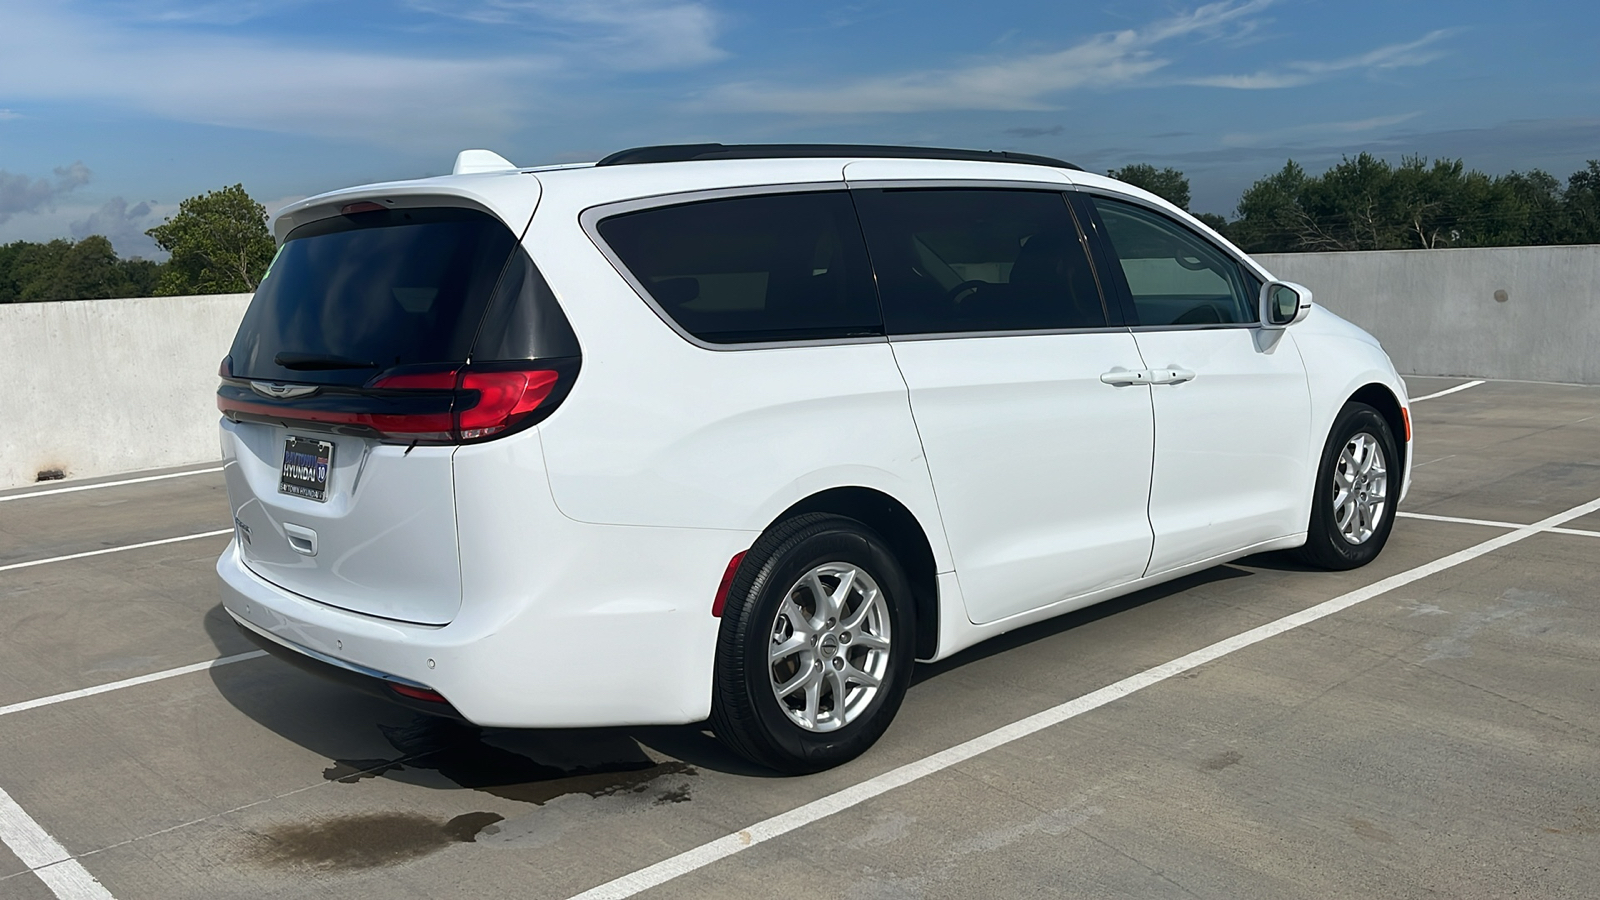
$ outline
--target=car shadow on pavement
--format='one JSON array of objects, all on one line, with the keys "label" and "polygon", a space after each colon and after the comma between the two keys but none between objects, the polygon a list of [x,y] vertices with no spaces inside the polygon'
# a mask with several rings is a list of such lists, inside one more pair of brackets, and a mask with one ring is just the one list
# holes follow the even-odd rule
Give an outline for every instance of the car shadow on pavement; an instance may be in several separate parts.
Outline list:
[{"label": "car shadow on pavement", "polygon": [[[208,670],[224,700],[264,728],[328,761],[322,775],[327,781],[352,784],[374,777],[438,789],[469,788],[505,798],[540,804],[563,794],[585,793],[595,797],[649,792],[659,780],[700,769],[764,778],[776,774],[737,757],[706,731],[706,725],[541,730],[484,728],[451,718],[431,716],[322,679],[271,657]],[[222,656],[252,648],[220,604],[207,612],[202,623]]]},{"label": "car shadow on pavement", "polygon": [[[677,776],[701,769],[749,777],[777,777],[776,773],[750,763],[725,748],[703,723],[669,726],[545,730],[484,728],[454,719],[427,715],[309,674],[276,659],[268,658],[210,669],[212,680],[225,700],[256,723],[329,762],[321,773],[327,781],[352,784],[375,777],[437,789],[470,789],[538,805],[568,793],[585,793],[595,797],[647,792]],[[1251,576],[1248,570],[1225,564],[1004,634],[938,662],[916,666],[913,686],[964,666],[1202,586]],[[204,615],[203,625],[222,656],[236,654],[252,646],[219,604]],[[1269,553],[1241,561],[1256,568],[1290,569],[1289,557]]]},{"label": "car shadow on pavement", "polygon": [[[1070,613],[1004,633],[935,663],[919,664],[912,680],[913,686],[984,659],[1073,630],[1087,624],[1143,606],[1201,586],[1251,576],[1251,572],[1231,565],[1220,565],[1120,597],[1098,603]],[[1250,564],[1256,565],[1252,556]]]}]

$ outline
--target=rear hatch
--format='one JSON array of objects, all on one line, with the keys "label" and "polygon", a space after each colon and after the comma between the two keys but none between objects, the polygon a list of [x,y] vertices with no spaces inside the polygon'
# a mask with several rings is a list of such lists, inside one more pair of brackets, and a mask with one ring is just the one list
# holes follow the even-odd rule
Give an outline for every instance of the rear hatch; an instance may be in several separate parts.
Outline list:
[{"label": "rear hatch", "polygon": [[219,390],[227,481],[243,564],[282,588],[335,607],[401,621],[441,625],[454,619],[461,602],[453,471],[454,448],[462,443],[498,439],[534,424],[560,401],[576,376],[579,353],[570,327],[533,264],[503,221],[479,210],[449,206],[389,209],[375,203],[354,203],[337,214],[301,225],[289,233],[250,306],[222,369]]}]

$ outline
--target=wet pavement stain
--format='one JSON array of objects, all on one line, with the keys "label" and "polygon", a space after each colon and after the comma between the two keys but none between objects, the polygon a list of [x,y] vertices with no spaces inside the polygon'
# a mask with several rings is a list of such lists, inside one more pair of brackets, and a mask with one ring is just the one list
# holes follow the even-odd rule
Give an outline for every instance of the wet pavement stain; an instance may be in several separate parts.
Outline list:
[{"label": "wet pavement stain", "polygon": [[[542,805],[562,795],[581,793],[595,798],[649,791],[653,781],[667,775],[696,775],[696,768],[677,761],[655,762],[635,746],[630,758],[570,768],[557,767],[486,742],[483,729],[454,720],[420,716],[407,726],[378,726],[389,743],[402,755],[394,759],[339,759],[322,773],[326,780],[349,784],[408,768],[433,770],[461,787],[481,791],[504,799]],[[666,790],[655,800],[656,806],[691,800],[689,787],[682,785]]]},{"label": "wet pavement stain", "polygon": [[257,841],[249,854],[254,862],[271,867],[302,867],[326,871],[371,869],[419,858],[456,843],[473,843],[479,831],[502,820],[502,815],[477,811],[443,821],[415,813],[375,813],[340,817],[308,823],[292,823],[256,833]]},{"label": "wet pavement stain", "polygon": [[1236,751],[1228,750],[1217,754],[1204,760],[1200,765],[1201,771],[1219,771],[1239,763],[1242,759],[1242,754]]}]

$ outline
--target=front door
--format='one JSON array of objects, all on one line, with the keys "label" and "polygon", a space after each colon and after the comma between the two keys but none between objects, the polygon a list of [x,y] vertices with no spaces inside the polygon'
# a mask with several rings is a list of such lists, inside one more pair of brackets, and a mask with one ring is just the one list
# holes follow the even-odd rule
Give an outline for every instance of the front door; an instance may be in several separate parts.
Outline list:
[{"label": "front door", "polygon": [[1310,483],[1310,405],[1304,365],[1288,331],[1261,329],[1257,324],[1256,281],[1236,260],[1182,224],[1150,208],[1097,197],[1092,200],[1115,265],[1103,266],[1120,276],[1136,322],[1132,331],[1151,375],[1156,439],[1149,514],[1155,537],[1148,573],[1153,575],[1305,530],[1305,486]]},{"label": "front door", "polygon": [[1143,369],[1133,335],[1108,315],[1072,214],[1060,192],[975,189],[854,191],[877,277],[894,355],[904,377],[971,621],[988,623],[1141,577],[1153,540],[1146,514],[1153,440],[1150,387],[1124,375]]}]

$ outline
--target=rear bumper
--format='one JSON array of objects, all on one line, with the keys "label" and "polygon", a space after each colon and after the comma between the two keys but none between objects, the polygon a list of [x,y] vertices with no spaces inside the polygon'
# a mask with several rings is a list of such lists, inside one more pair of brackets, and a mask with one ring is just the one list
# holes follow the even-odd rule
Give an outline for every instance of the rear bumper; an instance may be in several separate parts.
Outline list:
[{"label": "rear bumper", "polygon": [[[709,612],[726,559],[749,545],[751,535],[696,529],[649,529],[586,525],[566,520],[566,540],[551,540],[552,531],[540,528],[551,553],[536,569],[521,555],[475,567],[465,581],[482,589],[465,593],[461,613],[447,625],[429,626],[386,620],[328,606],[265,581],[242,563],[235,540],[217,561],[223,606],[259,644],[298,666],[395,700],[384,679],[422,685],[443,696],[458,717],[485,727],[547,728],[690,723],[706,719],[710,710],[715,645],[720,621]],[[438,703],[408,704],[420,710],[449,715]],[[463,544],[464,565],[475,555]]]},{"label": "rear bumper", "polygon": [[305,648],[291,645],[235,617],[235,621],[243,635],[261,649],[283,661],[311,674],[424,713],[460,719],[461,715],[450,703],[419,700],[396,692],[392,686],[399,684],[415,687],[426,687],[373,670],[368,670],[343,661],[328,657]]}]

